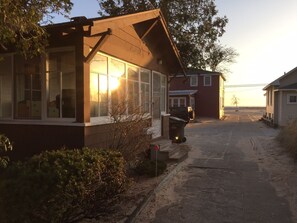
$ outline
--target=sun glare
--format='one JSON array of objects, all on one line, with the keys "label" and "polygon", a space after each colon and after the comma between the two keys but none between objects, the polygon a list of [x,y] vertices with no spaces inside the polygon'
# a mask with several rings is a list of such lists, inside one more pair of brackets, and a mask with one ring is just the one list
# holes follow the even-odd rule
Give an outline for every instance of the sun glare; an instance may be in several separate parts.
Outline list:
[{"label": "sun glare", "polygon": [[119,80],[117,77],[110,77],[109,82],[109,87],[111,91],[116,90],[119,86],[120,85]]}]

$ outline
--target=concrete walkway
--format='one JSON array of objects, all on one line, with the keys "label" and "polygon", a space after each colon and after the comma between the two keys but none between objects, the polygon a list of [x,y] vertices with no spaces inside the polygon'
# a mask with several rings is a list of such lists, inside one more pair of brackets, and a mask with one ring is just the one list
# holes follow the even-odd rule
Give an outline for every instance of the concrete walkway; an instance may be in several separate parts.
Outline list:
[{"label": "concrete walkway", "polygon": [[254,112],[242,112],[229,113],[224,121],[212,120],[204,120],[200,123],[193,123],[188,125],[186,130],[187,144],[191,146],[191,151],[188,159],[179,173],[162,190],[157,193],[155,198],[143,211],[137,218],[135,222],[145,222],[168,223],[176,222],[199,223],[235,222],[284,223],[294,222],[293,215],[288,202],[285,198],[279,196],[270,181],[270,174],[259,165],[257,156],[255,156],[255,152],[260,146],[258,141],[258,137],[265,136],[270,137],[271,131],[261,123],[257,121],[261,114]]}]

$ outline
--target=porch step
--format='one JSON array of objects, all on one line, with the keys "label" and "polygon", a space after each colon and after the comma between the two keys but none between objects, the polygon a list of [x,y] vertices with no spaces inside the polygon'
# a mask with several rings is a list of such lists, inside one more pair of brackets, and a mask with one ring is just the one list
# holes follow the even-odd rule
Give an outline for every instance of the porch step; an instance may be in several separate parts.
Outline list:
[{"label": "porch step", "polygon": [[170,156],[169,155],[169,160],[167,161],[172,162],[177,162],[177,163],[181,162],[186,159],[188,158],[188,150],[185,150],[181,148],[181,149],[177,151],[177,152]]},{"label": "porch step", "polygon": [[[158,160],[168,162],[180,162],[184,160],[188,157],[188,153],[189,149],[188,145],[181,143],[182,144],[173,143],[169,140],[165,139],[160,139],[162,140],[156,140],[152,141],[151,146],[151,159],[154,160]],[[154,150],[156,145],[158,145],[159,149],[158,151]]]}]

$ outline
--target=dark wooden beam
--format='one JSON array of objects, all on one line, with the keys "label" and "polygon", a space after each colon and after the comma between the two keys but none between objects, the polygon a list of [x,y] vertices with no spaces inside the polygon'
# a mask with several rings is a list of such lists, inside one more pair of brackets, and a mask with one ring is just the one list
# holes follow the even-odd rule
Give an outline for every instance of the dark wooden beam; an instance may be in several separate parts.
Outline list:
[{"label": "dark wooden beam", "polygon": [[143,40],[155,26],[156,26],[160,19],[160,17],[158,17],[154,22],[145,32],[140,38],[142,39],[140,40]]}]

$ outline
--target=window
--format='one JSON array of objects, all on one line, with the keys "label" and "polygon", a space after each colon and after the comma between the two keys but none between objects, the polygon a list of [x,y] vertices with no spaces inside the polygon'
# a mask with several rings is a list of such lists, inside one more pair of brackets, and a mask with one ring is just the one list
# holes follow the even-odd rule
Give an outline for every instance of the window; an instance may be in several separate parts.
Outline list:
[{"label": "window", "polygon": [[90,66],[90,107],[91,117],[107,116],[108,114],[108,94],[107,63],[107,57],[97,54],[96,54],[94,58],[92,60]]},{"label": "window", "polygon": [[155,118],[157,119],[161,117],[161,112],[165,112],[166,110],[166,97],[167,81],[166,76],[156,72],[153,72],[153,118]]},{"label": "window", "polygon": [[297,104],[297,94],[288,94],[287,97],[287,103],[290,104]]},{"label": "window", "polygon": [[212,79],[210,75],[205,75],[204,78],[204,86],[211,86],[212,84]]},{"label": "window", "polygon": [[141,83],[141,106],[142,112],[149,113],[150,109],[150,71],[148,70],[141,69],[140,73]]},{"label": "window", "polygon": [[132,114],[139,109],[140,104],[139,103],[140,98],[139,89],[139,69],[135,67],[129,66],[128,69],[128,114]]},{"label": "window", "polygon": [[49,52],[47,55],[46,65],[47,85],[47,118],[75,118],[75,105],[76,95],[75,72],[75,60],[74,51],[70,50],[64,51]]},{"label": "window", "polygon": [[124,112],[125,114],[126,102],[126,78],[125,65],[124,63],[114,59],[110,59],[110,63],[107,64],[109,64],[108,68],[109,79],[108,77],[109,83],[109,88],[111,92],[111,100],[112,110],[117,112]]},{"label": "window", "polygon": [[161,93],[160,108],[161,112],[165,112],[166,110],[166,85],[167,87],[166,82],[166,77],[165,75],[161,75]]},{"label": "window", "polygon": [[186,107],[186,98],[184,97],[174,97],[170,99],[169,102],[169,106],[172,107]]},{"label": "window", "polygon": [[179,101],[180,99],[179,107],[185,107],[186,106],[186,102],[185,98],[180,98]]},{"label": "window", "polygon": [[191,106],[194,111],[195,109],[195,97],[190,97],[190,106]]},{"label": "window", "polygon": [[178,98],[174,98],[173,101],[172,107],[179,107],[179,99]]},{"label": "window", "polygon": [[26,60],[20,55],[16,55],[15,58],[15,91],[15,117],[22,119],[41,119],[41,61],[39,57],[34,58]]},{"label": "window", "polygon": [[[132,114],[136,112],[148,113],[152,112],[155,116],[159,118],[162,112],[166,110],[166,102],[167,80],[166,76],[159,73],[154,72],[154,77],[152,77],[152,71],[132,65],[120,60],[98,52],[92,60],[90,66],[90,108],[91,118],[102,117],[106,117],[111,113]],[[150,106],[153,98],[156,106]],[[108,119],[104,118],[95,121],[105,121]],[[154,90],[153,97],[152,96],[152,90]],[[155,86],[152,88],[152,83]]]},{"label": "window", "polygon": [[271,90],[273,89],[269,90],[269,105],[273,105],[272,104],[273,90]]},{"label": "window", "polygon": [[12,56],[2,56],[2,61],[0,58],[0,118],[11,118],[12,116],[12,66]]},{"label": "window", "polygon": [[195,87],[193,86],[198,86],[198,76],[196,75],[192,75],[194,76],[190,76],[190,86]]}]

